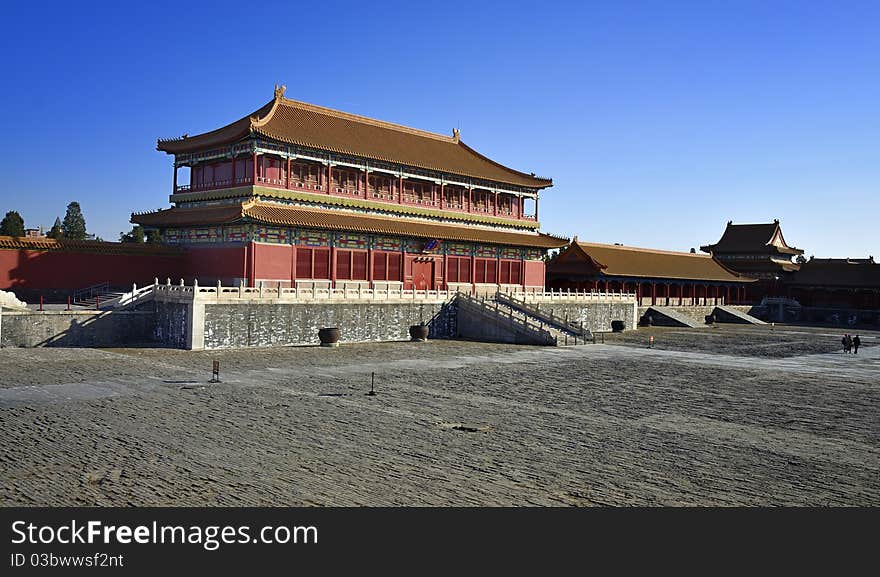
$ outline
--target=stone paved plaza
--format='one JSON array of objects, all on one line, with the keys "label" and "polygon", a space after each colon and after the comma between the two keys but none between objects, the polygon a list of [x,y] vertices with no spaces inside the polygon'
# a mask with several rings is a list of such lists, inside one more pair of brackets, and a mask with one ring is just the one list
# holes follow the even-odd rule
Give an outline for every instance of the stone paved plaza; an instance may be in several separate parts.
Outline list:
[{"label": "stone paved plaza", "polygon": [[[862,333],[863,347],[856,356],[841,353],[839,329],[726,326],[701,329],[653,328],[605,336],[605,343],[560,349],[453,341],[410,342],[201,352],[157,349],[0,349],[0,502],[4,505],[392,505],[546,505],[880,505],[880,334]],[[209,384],[213,359],[220,361],[222,383]],[[373,372],[378,395],[367,396]]]}]

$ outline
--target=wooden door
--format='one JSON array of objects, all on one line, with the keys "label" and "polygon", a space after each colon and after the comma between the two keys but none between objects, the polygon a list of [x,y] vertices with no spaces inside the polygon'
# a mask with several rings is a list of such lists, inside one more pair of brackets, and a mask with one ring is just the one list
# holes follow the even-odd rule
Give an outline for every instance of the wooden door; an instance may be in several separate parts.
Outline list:
[{"label": "wooden door", "polygon": [[433,290],[434,286],[434,262],[422,262],[416,261],[412,263],[413,269],[413,288],[416,290]]}]

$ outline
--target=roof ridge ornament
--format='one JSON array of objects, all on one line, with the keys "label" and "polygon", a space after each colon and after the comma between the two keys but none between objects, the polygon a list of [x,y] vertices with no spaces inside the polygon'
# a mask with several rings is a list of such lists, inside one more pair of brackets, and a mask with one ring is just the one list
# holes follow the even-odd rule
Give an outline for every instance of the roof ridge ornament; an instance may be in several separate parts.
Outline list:
[{"label": "roof ridge ornament", "polygon": [[274,93],[274,99],[277,100],[281,99],[284,95],[286,90],[286,86],[282,84],[275,84]]},{"label": "roof ridge ornament", "polygon": [[453,128],[452,133],[453,131],[453,141],[457,144],[460,140],[460,130],[457,128]]}]

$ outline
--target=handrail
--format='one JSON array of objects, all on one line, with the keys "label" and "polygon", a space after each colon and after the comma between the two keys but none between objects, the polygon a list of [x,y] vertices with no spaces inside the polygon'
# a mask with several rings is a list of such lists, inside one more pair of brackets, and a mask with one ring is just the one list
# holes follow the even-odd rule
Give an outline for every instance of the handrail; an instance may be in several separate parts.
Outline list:
[{"label": "handrail", "polygon": [[555,316],[552,311],[548,313],[530,306],[523,301],[520,301],[511,295],[506,294],[499,291],[495,297],[498,302],[502,302],[513,308],[517,308],[528,314],[560,329],[581,337],[591,335],[589,329],[585,330],[582,323],[576,324],[565,319],[561,319]]},{"label": "handrail", "polygon": [[101,293],[109,291],[110,285],[109,281],[105,281],[91,286],[73,291],[72,300],[75,303],[85,299],[81,298],[85,297],[89,298]]},{"label": "handrail", "polygon": [[510,324],[515,326],[521,330],[525,330],[528,333],[536,333],[542,340],[556,342],[558,337],[554,335],[545,327],[544,323],[534,323],[526,316],[522,314],[514,316],[514,310],[508,310],[506,314],[501,311],[498,302],[492,301],[493,305],[491,305],[484,300],[462,293],[458,297],[482,309],[494,312],[498,319],[506,318]]}]

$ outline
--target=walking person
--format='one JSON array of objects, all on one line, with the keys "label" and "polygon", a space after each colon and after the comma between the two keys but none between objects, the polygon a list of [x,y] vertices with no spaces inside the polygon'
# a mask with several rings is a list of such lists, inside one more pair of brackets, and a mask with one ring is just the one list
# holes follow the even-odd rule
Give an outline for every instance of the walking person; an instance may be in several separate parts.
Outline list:
[{"label": "walking person", "polygon": [[845,334],[845,343],[844,347],[846,353],[851,353],[852,351],[852,338],[849,334]]},{"label": "walking person", "polygon": [[858,349],[860,345],[860,339],[859,335],[855,335],[852,340],[853,354],[857,354],[858,353]]},{"label": "walking person", "polygon": [[847,336],[845,333],[841,339],[841,343],[843,348],[843,353],[847,353]]}]

